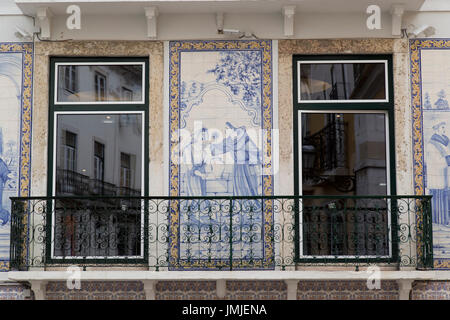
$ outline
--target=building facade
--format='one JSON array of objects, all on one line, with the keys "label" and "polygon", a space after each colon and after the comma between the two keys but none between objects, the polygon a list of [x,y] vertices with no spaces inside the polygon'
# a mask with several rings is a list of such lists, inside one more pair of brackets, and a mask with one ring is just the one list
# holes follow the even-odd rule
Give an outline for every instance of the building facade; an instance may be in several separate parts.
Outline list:
[{"label": "building facade", "polygon": [[[354,0],[344,0],[339,8],[333,1],[162,1],[85,1],[74,6],[68,1],[15,0],[0,5],[0,185],[0,298],[10,299],[450,299],[450,223],[448,170],[450,155],[448,132],[450,75],[450,8],[444,0],[366,3]],[[81,288],[71,289],[67,279],[81,280]]]}]

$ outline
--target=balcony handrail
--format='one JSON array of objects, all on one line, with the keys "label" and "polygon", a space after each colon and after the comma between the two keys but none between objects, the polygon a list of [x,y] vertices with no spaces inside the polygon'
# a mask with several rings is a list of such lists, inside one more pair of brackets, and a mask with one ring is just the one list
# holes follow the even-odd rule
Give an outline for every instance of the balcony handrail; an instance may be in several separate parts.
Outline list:
[{"label": "balcony handrail", "polygon": [[126,196],[128,197],[120,196],[105,196],[101,195],[95,196],[73,196],[66,195],[62,196],[40,196],[18,197],[10,197],[10,200],[44,200],[67,199],[97,199],[101,198],[116,199],[132,199],[153,200],[151,199],[160,200],[198,200],[205,199],[203,200],[225,199],[242,200],[281,199],[279,198],[286,199],[387,199],[385,198],[396,199],[408,198],[415,199],[431,199],[433,195],[359,195],[355,196],[337,195],[301,195],[297,196],[293,195],[287,195],[241,196]]},{"label": "balcony handrail", "polygon": [[224,270],[247,269],[267,269],[294,267],[299,264],[316,265],[334,263],[353,265],[384,263],[401,267],[432,268],[432,245],[431,196],[380,195],[358,196],[333,195],[321,196],[311,195],[297,196],[270,196],[50,196],[12,197],[11,240],[11,267],[18,269],[59,266],[69,263],[93,266],[98,265],[138,265],[156,269],[183,270],[214,269]]}]

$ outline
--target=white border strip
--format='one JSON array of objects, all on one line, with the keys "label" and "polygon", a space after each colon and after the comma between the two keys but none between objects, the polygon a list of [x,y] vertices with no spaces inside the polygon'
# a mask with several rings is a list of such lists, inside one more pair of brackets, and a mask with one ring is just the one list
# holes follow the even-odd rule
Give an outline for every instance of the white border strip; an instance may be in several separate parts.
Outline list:
[{"label": "white border strip", "polygon": [[169,84],[170,80],[169,67],[169,50],[170,42],[165,40],[164,45],[164,61],[163,94],[163,124],[164,122],[163,131],[163,151],[164,155],[163,168],[164,171],[163,176],[164,179],[163,184],[163,195],[169,195],[169,171],[170,157],[169,150],[170,146],[169,135],[170,126],[169,111],[170,107],[169,103],[170,99]]},{"label": "white border strip", "polygon": [[[254,272],[244,271],[109,271],[105,270],[101,271],[80,271],[81,276],[80,280],[101,280],[105,281],[122,280],[154,280],[158,281],[167,280],[240,280],[330,280],[367,280],[369,275],[362,267],[360,271],[352,271],[354,270],[334,271],[318,271],[320,270],[306,271],[267,271],[263,270]],[[410,270],[406,271],[380,271],[380,280],[441,280],[446,281],[450,280],[450,273],[443,271],[425,271]],[[7,273],[10,280],[15,281],[30,281],[67,280],[71,274],[65,271],[11,271]]]},{"label": "white border strip", "polygon": [[278,97],[278,40],[273,40],[272,43],[272,130],[273,134],[276,134],[276,139],[272,134],[272,163],[274,168],[277,169],[277,172],[273,172],[274,182],[273,188],[274,192],[274,195],[278,195],[279,193],[280,166],[280,150],[279,133],[278,102],[279,104]]}]

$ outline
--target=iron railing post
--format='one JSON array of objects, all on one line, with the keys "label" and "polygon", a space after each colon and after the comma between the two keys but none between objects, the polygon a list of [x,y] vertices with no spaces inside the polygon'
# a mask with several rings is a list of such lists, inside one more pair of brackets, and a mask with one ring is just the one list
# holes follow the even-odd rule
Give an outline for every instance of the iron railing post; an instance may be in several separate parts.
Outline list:
[{"label": "iron railing post", "polygon": [[422,252],[421,261],[425,269],[433,268],[433,248],[432,225],[432,204],[431,199],[421,199],[422,216],[422,220],[421,245],[422,247],[420,251]]}]

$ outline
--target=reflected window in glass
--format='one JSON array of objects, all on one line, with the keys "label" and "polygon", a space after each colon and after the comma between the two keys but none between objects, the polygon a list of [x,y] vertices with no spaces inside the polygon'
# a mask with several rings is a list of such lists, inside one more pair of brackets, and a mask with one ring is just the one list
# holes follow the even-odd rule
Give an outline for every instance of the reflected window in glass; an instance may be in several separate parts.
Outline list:
[{"label": "reflected window in glass", "polygon": [[[69,114],[61,113],[56,116],[57,128],[56,145],[56,178],[57,182],[56,195],[118,195],[120,187],[126,187],[140,194],[142,187],[142,178],[139,170],[131,170],[142,167],[142,114]],[[119,119],[129,116],[133,121],[124,122]],[[78,134],[69,131],[65,128],[70,128]],[[104,159],[111,159],[108,165]],[[128,149],[129,153],[119,151]],[[105,145],[114,147],[106,148]],[[87,159],[95,159],[91,162]],[[70,189],[66,184],[70,184]]]},{"label": "reflected window in glass", "polygon": [[56,63],[56,69],[58,73],[56,87],[55,104],[63,104],[126,103],[138,104],[144,103],[145,90],[144,79],[144,63],[103,64],[86,64],[82,63],[76,64]]},{"label": "reflected window in glass", "polygon": [[[301,148],[302,170],[302,195],[320,196],[320,198],[304,198],[302,202],[302,231],[303,235],[302,252],[306,256],[387,256],[389,252],[389,203],[384,199],[373,199],[341,197],[345,196],[388,195],[386,117],[386,113],[352,113],[348,112],[332,113],[311,112],[301,112],[302,138]],[[333,199],[332,195],[342,196]]]},{"label": "reflected window in glass", "polygon": [[298,61],[298,91],[299,93],[298,102],[310,102],[353,101],[387,101],[388,98],[386,62],[320,62]]}]

